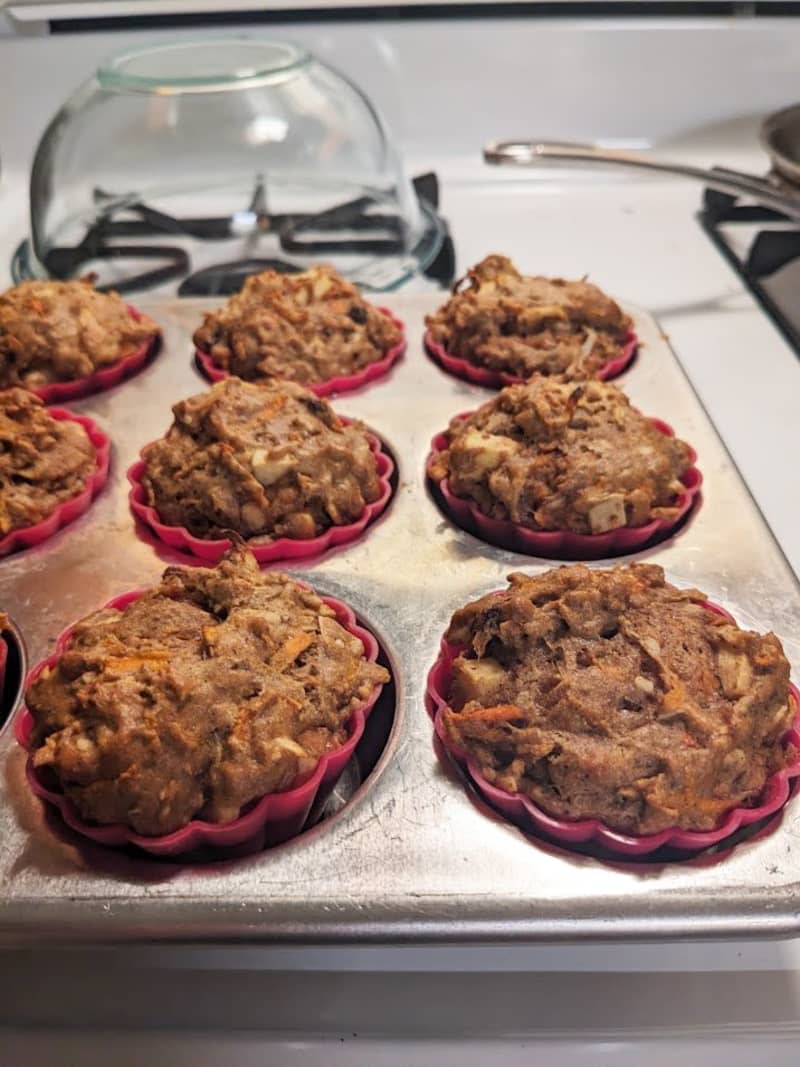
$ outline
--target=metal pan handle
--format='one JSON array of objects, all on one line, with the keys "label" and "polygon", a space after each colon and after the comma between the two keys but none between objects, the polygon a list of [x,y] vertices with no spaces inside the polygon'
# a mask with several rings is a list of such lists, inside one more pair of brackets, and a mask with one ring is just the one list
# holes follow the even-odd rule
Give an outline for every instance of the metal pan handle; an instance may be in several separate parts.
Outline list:
[{"label": "metal pan handle", "polygon": [[600,149],[591,145],[555,142],[519,141],[489,143],[484,150],[484,158],[487,163],[498,165],[532,166],[549,161],[574,162],[612,165],[643,169],[695,179],[709,187],[737,196],[747,196],[772,209],[800,220],[800,196],[781,191],[765,179],[735,171],[706,169],[676,162],[661,161],[644,154],[624,150]]}]

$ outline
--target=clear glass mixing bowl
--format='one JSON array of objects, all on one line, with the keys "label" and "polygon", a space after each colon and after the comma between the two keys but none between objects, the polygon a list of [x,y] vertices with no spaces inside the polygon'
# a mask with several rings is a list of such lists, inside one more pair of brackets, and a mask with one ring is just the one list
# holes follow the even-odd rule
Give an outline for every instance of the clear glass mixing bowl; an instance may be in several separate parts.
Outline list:
[{"label": "clear glass mixing bowl", "polygon": [[377,289],[391,289],[430,263],[440,247],[443,232],[434,212],[417,197],[378,114],[363,93],[347,79],[291,43],[260,38],[238,37],[173,43],[125,53],[105,62],[71,97],[48,126],[36,152],[30,186],[31,238],[16,256],[14,275],[67,278],[95,271],[99,285],[127,292],[156,287],[193,291],[233,291],[246,274],[270,265],[301,269],[313,262],[329,262],[356,282]]}]

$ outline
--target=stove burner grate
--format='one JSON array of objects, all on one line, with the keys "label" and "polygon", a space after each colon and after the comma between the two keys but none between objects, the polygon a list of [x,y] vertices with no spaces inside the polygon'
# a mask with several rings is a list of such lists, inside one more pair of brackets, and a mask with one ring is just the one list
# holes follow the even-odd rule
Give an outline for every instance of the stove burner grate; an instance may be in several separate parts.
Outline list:
[{"label": "stove burner grate", "polygon": [[742,202],[736,197],[715,190],[705,189],[703,205],[698,217],[702,227],[800,357],[800,225],[777,211]]},{"label": "stove burner grate", "polygon": [[[431,240],[429,232],[422,237],[419,248],[408,252],[404,224],[400,217],[375,210],[376,201],[366,194],[321,212],[310,214],[270,214],[263,180],[257,180],[249,205],[238,217],[177,218],[134,198],[124,198],[97,188],[93,194],[100,213],[77,244],[50,248],[43,260],[49,276],[64,279],[78,276],[91,262],[115,260],[133,262],[159,260],[161,265],[118,277],[108,284],[98,284],[99,289],[113,289],[125,295],[182,279],[177,294],[188,296],[228,295],[239,290],[248,274],[269,268],[289,273],[304,269],[302,265],[282,256],[296,255],[301,261],[338,254],[373,257],[376,262],[393,257],[402,262],[412,260]],[[208,242],[230,240],[245,221],[253,237],[270,236],[277,244],[279,256],[251,256],[215,264],[193,271],[190,251],[176,244],[137,240],[170,236]],[[437,175],[430,173],[415,178],[413,184],[423,212],[442,236],[437,255],[423,267],[424,274],[446,288],[452,285],[455,275],[454,247],[446,222],[438,215],[439,191]],[[119,243],[125,239],[135,239],[138,243]],[[381,276],[380,266],[374,273]]]}]

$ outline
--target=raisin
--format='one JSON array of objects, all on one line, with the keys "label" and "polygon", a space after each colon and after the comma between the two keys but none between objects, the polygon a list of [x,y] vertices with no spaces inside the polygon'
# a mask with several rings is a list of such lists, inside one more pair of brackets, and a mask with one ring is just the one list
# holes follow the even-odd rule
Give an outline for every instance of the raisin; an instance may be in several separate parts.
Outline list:
[{"label": "raisin", "polygon": [[347,314],[352,321],[360,325],[366,324],[367,319],[367,314],[365,309],[362,306],[354,305],[348,310]]},{"label": "raisin", "polygon": [[633,698],[626,697],[621,697],[620,704],[621,710],[632,711],[641,711],[641,702]]},{"label": "raisin", "polygon": [[316,397],[301,398],[302,402],[310,413],[320,417],[325,416],[327,408],[325,403]]}]

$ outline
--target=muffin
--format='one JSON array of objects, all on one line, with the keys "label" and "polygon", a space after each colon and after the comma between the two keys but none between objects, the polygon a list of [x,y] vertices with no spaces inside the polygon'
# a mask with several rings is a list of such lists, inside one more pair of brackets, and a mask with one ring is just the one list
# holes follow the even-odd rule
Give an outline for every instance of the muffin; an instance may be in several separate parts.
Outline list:
[{"label": "muffin", "polygon": [[134,315],[121,297],[116,292],[102,293],[97,291],[89,279],[71,281],[29,281],[13,287],[0,296],[0,387],[17,386],[33,389],[86,378],[139,352],[161,332],[152,318],[138,312]]},{"label": "muffin", "polygon": [[770,775],[784,768],[792,754],[781,743],[795,712],[789,697],[789,665],[776,635],[748,632],[704,606],[705,594],[696,590],[679,590],[666,582],[661,567],[640,564],[603,571],[576,564],[534,576],[510,575],[510,589],[481,598],[454,613],[445,638],[457,648],[441,720],[447,742],[473,759],[485,780],[510,794],[524,794],[549,815],[568,820],[597,819],[613,829],[636,835],[651,834],[667,829],[712,830],[730,808],[756,803]]},{"label": "muffin", "polygon": [[689,445],[661,431],[654,422],[635,409],[621,390],[604,382],[569,383],[538,376],[526,384],[509,386],[470,416],[454,418],[440,450],[434,452],[429,463],[429,475],[438,482],[447,479],[450,493],[473,502],[484,515],[539,530],[568,530],[583,534],[599,534],[623,527],[641,527],[656,519],[676,519],[685,489],[682,479],[695,457]]},{"label": "muffin", "polygon": [[336,620],[336,613],[313,592],[277,572],[261,573],[250,552],[238,546],[214,569],[167,567],[159,583],[120,610],[103,609],[77,623],[57,660],[34,681],[25,695],[34,726],[28,744],[35,769],[55,781],[86,823],[126,825],[142,835],[164,835],[180,829],[196,818],[217,824],[233,820],[254,799],[286,789],[311,772],[321,757],[345,743],[350,718],[389,677],[385,669],[366,658],[363,643]]},{"label": "muffin", "polygon": [[145,467],[141,477],[146,503],[154,507],[162,523],[187,529],[197,539],[227,537],[232,531],[254,544],[282,538],[311,539],[334,526],[350,524],[363,515],[369,504],[378,500],[383,491],[375,451],[365,426],[340,420],[328,403],[299,385],[286,381],[258,385],[229,377],[202,393],[174,405],[174,422],[165,437],[147,446],[142,454]]},{"label": "muffin", "polygon": [[0,539],[16,531],[33,526],[48,518],[59,506],[82,493],[97,468],[97,452],[85,429],[79,422],[54,418],[39,398],[20,387],[0,391]]},{"label": "muffin", "polygon": [[402,332],[396,321],[364,299],[357,288],[328,266],[316,266],[302,273],[284,274],[269,270],[248,278],[242,290],[218,310],[206,314],[202,325],[195,331],[194,342],[199,352],[206,355],[217,369],[249,381],[286,379],[313,386],[331,379],[353,375],[388,357],[402,342]]},{"label": "muffin", "polygon": [[597,287],[585,281],[568,281],[520,274],[509,258],[491,254],[468,272],[466,288],[456,286],[450,300],[426,319],[429,341],[441,347],[447,355],[466,361],[470,365],[523,380],[537,374],[582,380],[596,376],[608,364],[623,358],[625,346],[631,340],[632,320]]}]

